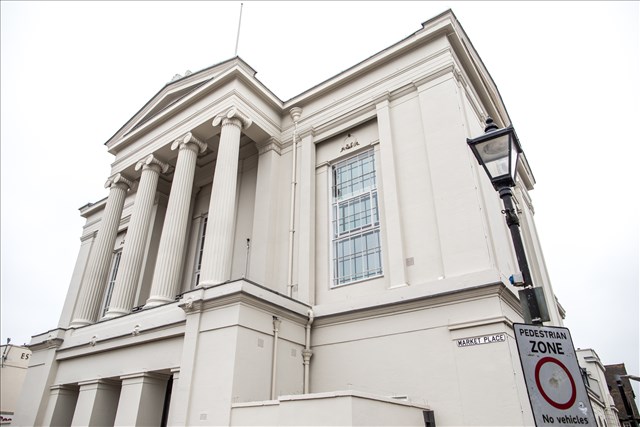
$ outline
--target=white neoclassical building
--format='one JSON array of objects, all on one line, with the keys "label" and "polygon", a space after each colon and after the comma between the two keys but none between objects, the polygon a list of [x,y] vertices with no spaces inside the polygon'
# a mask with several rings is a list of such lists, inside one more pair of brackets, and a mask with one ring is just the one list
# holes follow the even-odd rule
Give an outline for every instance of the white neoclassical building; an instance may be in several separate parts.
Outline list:
[{"label": "white neoclassical building", "polygon": [[[466,139],[482,134],[488,115],[501,127],[512,123],[496,86],[451,10],[429,20],[411,36],[289,100],[282,101],[255,78],[256,71],[237,57],[169,82],[105,143],[113,158],[108,197],[80,208],[86,223],[82,231],[80,250],[58,326],[31,339],[32,360],[14,420],[16,425],[372,425],[533,425],[533,420],[511,325],[523,319],[516,289],[507,280],[518,268],[500,199],[467,146]],[[552,326],[563,321],[548,277],[534,223],[530,192],[536,182],[523,156],[514,192],[534,284],[544,290]]]}]

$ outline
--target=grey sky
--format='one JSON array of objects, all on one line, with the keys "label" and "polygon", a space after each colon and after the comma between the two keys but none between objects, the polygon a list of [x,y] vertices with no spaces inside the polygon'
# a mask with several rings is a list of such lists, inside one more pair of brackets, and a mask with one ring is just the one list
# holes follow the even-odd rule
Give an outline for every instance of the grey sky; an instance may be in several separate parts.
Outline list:
[{"label": "grey sky", "polygon": [[[238,54],[257,71],[257,78],[284,101],[417,31],[421,23],[448,9],[452,8],[497,84],[538,182],[532,193],[536,222],[554,289],[567,314],[566,323],[578,348],[594,348],[605,364],[624,362],[632,373],[639,374],[639,206],[637,184],[640,55],[639,2],[329,2],[245,2]],[[1,98],[2,342],[28,343],[31,335],[56,327],[77,254],[83,221],[76,209],[107,196],[104,186],[112,159],[102,144],[177,73],[196,71],[234,56],[240,2],[91,2],[1,2]]]}]

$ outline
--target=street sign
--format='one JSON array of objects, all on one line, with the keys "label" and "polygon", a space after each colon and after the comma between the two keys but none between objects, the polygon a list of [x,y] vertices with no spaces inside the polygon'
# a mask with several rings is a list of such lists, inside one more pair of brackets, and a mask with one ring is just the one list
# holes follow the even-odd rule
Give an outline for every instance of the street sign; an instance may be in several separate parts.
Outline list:
[{"label": "street sign", "polygon": [[537,426],[597,426],[586,388],[582,379],[570,333],[567,328],[541,326],[517,323],[513,325],[519,354],[534,418]]},{"label": "street sign", "polygon": [[478,345],[497,343],[506,341],[506,335],[507,334],[503,333],[481,336],[466,338],[457,339],[457,347],[466,347]]}]

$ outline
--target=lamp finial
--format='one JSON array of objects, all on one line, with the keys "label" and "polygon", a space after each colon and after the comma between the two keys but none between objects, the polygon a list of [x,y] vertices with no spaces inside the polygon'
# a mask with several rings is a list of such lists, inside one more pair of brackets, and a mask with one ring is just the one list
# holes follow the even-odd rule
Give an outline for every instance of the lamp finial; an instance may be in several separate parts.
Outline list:
[{"label": "lamp finial", "polygon": [[494,121],[491,117],[487,117],[486,119],[485,133],[487,133],[498,129],[498,127],[494,122]]}]

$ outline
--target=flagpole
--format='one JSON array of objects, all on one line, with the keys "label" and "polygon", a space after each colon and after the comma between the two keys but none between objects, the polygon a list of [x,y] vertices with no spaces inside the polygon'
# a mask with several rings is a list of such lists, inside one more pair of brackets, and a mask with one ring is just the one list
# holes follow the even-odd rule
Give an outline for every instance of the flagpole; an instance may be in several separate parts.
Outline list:
[{"label": "flagpole", "polygon": [[239,19],[237,35],[236,44],[235,49],[234,56],[237,56],[238,50],[238,46],[240,33],[241,21],[242,17],[242,13],[243,3],[241,3]]}]

